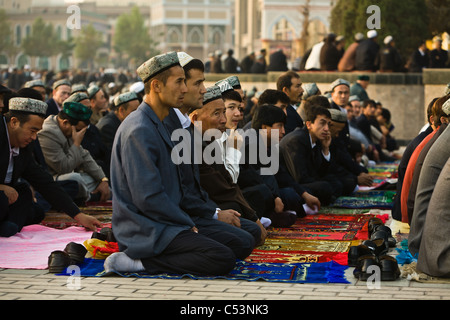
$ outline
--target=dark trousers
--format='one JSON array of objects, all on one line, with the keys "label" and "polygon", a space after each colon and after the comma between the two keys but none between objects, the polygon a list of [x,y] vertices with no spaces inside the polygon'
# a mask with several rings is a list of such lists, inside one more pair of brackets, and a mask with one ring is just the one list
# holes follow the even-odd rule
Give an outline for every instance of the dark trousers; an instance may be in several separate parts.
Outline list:
[{"label": "dark trousers", "polygon": [[[252,235],[254,240],[255,244],[259,243],[261,240],[261,230],[259,226],[254,222],[245,218],[240,217],[240,221],[241,225],[241,229],[246,231]],[[234,210],[238,212],[242,215],[243,210],[238,203],[234,202],[225,202],[227,203],[222,203],[220,206],[222,210],[230,210],[228,209]]]},{"label": "dark trousers", "polygon": [[303,198],[292,188],[287,187],[289,188],[280,188],[280,197],[282,200],[284,204],[285,208],[285,210],[294,211],[296,212],[298,218],[300,218],[306,216],[303,206],[304,202]]},{"label": "dark trousers", "polygon": [[331,184],[327,181],[317,181],[309,183],[301,184],[303,188],[305,188],[307,192],[317,197],[320,201],[322,205],[328,205],[334,201],[337,197],[333,196],[334,192],[332,184]]},{"label": "dark trousers", "polygon": [[212,276],[224,275],[230,272],[234,268],[236,261],[236,257],[232,249],[208,236],[211,231],[205,230],[201,232],[199,227],[199,234],[189,230],[183,231],[176,236],[161,254],[154,257],[141,259],[143,265],[150,274],[166,273],[185,274]]},{"label": "dark trousers", "polygon": [[266,217],[270,217],[274,209],[274,198],[272,193],[268,186],[264,184],[259,184],[250,187],[244,188],[242,191],[244,197],[252,209],[256,210],[256,213],[259,218]]},{"label": "dark trousers", "polygon": [[2,230],[6,233],[0,235],[1,236],[11,236],[15,233],[10,230],[17,229],[14,231],[19,232],[24,226],[39,223],[45,218],[45,211],[33,201],[32,194],[30,187],[27,183],[18,183],[12,187],[18,192],[18,197],[17,201],[10,205],[8,203],[8,199],[2,190],[0,192],[0,225],[9,225],[8,230]]},{"label": "dark trousers", "polygon": [[[230,248],[233,252],[237,259],[243,260],[249,256],[254,248],[256,242],[254,236],[243,228],[239,228],[224,222],[213,219],[200,218],[194,221],[200,233]],[[245,228],[253,229],[252,225],[256,226],[260,235],[260,230],[256,223],[247,220],[243,222]]]}]

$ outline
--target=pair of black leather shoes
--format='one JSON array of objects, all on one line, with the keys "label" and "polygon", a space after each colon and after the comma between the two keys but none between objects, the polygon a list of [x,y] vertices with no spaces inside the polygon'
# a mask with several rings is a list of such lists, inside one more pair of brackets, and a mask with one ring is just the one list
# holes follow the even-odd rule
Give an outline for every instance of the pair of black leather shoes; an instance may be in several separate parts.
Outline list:
[{"label": "pair of black leather shoes", "polygon": [[111,228],[107,227],[105,227],[101,229],[100,232],[94,232],[91,237],[91,239],[98,239],[103,241],[112,242],[117,242],[117,240],[115,238]]},{"label": "pair of black leather shoes", "polygon": [[371,276],[374,279],[378,279],[382,281],[394,281],[400,276],[400,272],[397,261],[395,258],[388,255],[374,256],[376,255],[365,255],[358,258],[356,267],[353,273],[356,278],[363,281],[367,281]]},{"label": "pair of black leather shoes", "polygon": [[48,258],[48,265],[50,273],[60,273],[64,271],[68,266],[72,265],[81,264],[84,260],[87,250],[83,245],[72,242],[68,243],[63,251],[59,250],[52,252]]},{"label": "pair of black leather shoes", "polygon": [[384,225],[381,219],[377,218],[373,218],[369,220],[368,226],[369,236],[369,240],[363,241],[361,245],[357,246],[352,246],[349,251],[348,256],[348,266],[356,266],[358,258],[365,255],[375,255],[376,257],[387,254],[389,247],[395,247],[396,241],[393,237],[390,228]]},{"label": "pair of black leather shoes", "polygon": [[392,232],[390,228],[384,225],[384,224],[381,219],[377,218],[373,218],[369,220],[368,224],[369,238],[372,239],[381,238],[385,238],[390,247],[395,247],[396,245],[396,241],[392,234]]},{"label": "pair of black leather shoes", "polygon": [[370,256],[372,255],[376,257],[387,253],[389,248],[387,244],[384,239],[378,239],[374,240],[365,240],[361,245],[355,246],[350,247],[348,254],[348,265],[353,267],[357,266],[358,259],[363,256]]}]

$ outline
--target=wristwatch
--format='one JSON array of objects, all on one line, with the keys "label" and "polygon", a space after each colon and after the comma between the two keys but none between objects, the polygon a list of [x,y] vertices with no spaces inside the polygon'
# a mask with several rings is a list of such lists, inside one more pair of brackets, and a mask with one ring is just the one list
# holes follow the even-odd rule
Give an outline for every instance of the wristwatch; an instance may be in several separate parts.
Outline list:
[{"label": "wristwatch", "polygon": [[109,179],[106,177],[105,177],[101,179],[101,182],[109,182]]}]

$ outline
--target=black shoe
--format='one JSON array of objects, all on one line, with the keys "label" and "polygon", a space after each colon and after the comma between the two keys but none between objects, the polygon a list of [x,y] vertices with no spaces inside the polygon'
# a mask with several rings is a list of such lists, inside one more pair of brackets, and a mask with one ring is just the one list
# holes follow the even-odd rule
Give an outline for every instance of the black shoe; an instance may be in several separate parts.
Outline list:
[{"label": "black shoe", "polygon": [[49,272],[52,273],[60,273],[64,271],[71,263],[71,259],[67,253],[63,251],[57,250],[58,251],[53,251],[48,258],[48,262]]},{"label": "black shoe", "polygon": [[371,247],[366,246],[368,245],[360,244],[362,245],[354,246],[350,247],[348,254],[348,266],[353,267],[353,266],[357,266],[358,259],[362,256],[370,255],[374,254],[374,252]]},{"label": "black shoe", "polygon": [[109,242],[117,242],[117,241],[114,236],[112,229],[108,227],[105,227],[100,230],[100,233],[106,235],[106,241]]},{"label": "black shoe", "polygon": [[69,256],[70,258],[70,264],[80,264],[84,262],[85,256],[87,252],[87,250],[83,245],[72,242],[68,243],[70,244],[67,244],[64,250]]}]

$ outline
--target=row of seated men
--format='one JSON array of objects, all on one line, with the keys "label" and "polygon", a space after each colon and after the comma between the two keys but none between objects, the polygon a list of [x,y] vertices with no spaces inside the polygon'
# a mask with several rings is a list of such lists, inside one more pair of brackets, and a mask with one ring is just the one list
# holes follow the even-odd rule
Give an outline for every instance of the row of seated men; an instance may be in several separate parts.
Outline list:
[{"label": "row of seated men", "polygon": [[[110,191],[108,185],[110,155],[115,132],[123,120],[138,107],[142,100],[141,96],[131,91],[117,96],[109,113],[105,113],[107,102],[104,90],[94,85],[87,90],[84,86],[72,86],[66,79],[53,83],[53,97],[47,101],[46,120],[33,145],[36,160],[52,174],[56,181],[60,182],[76,202],[81,204],[89,200],[105,200],[110,198]],[[287,155],[281,158],[281,169],[279,175],[273,175],[281,179],[282,186],[296,186],[298,194],[302,195],[309,208],[320,207],[320,201],[325,204],[333,202],[338,196],[350,194],[358,184],[370,184],[370,177],[362,173],[364,169],[353,161],[346,151],[341,162],[347,166],[329,174],[329,161],[311,163],[300,157],[311,152],[310,148],[294,152],[290,144],[297,144],[298,134],[306,135],[307,131],[299,112],[295,112],[294,106],[303,97],[300,79],[296,73],[290,72],[280,77],[278,85],[282,90],[267,90],[259,98],[259,102],[255,107],[266,104],[272,104],[281,108],[286,115],[286,129],[280,130],[280,138],[297,127],[303,129],[283,140],[287,143],[281,145],[281,151]],[[220,83],[226,107],[226,129],[236,129],[243,119],[243,94],[238,77],[232,77]],[[252,196],[255,191],[250,191],[255,184],[264,185],[258,175],[247,174],[255,169],[245,161],[236,171],[244,174],[235,174],[233,180],[248,193],[248,197],[258,199],[260,195]],[[259,216],[268,215],[274,210],[278,212],[284,211],[277,184],[271,181],[263,191],[269,200],[267,207],[259,211]],[[40,100],[38,92],[43,85],[41,81],[32,81],[16,94]],[[90,108],[92,114],[78,110],[73,111],[69,108],[64,112],[63,107],[65,102],[78,102]],[[343,113],[336,113],[334,117],[334,131],[341,131],[348,125]],[[325,97],[317,96],[302,106],[303,111],[312,104],[321,105],[326,108],[332,107]],[[297,205],[298,199],[293,200],[284,195],[285,202],[292,203],[288,211],[303,212],[302,208]],[[335,87],[350,87],[346,81],[339,80],[332,85],[332,92]],[[239,96],[222,84],[230,82],[238,88]],[[51,207],[38,192],[39,203],[47,210]],[[339,143],[348,144],[348,130]],[[294,178],[295,184],[282,176],[284,168],[288,174],[284,176]],[[81,148],[72,148],[66,139],[72,139],[72,144]],[[70,112],[77,113],[76,119],[70,116]],[[261,206],[260,201],[254,201],[254,206]],[[243,128],[248,129],[251,121]],[[295,136],[291,143],[286,142]],[[319,145],[313,152],[320,150]],[[77,181],[77,187],[71,182]],[[321,139],[317,135],[314,140]],[[333,145],[332,149],[340,149]],[[243,154],[249,155],[249,150]],[[328,135],[329,128],[324,135]],[[275,199],[273,204],[271,198]]]},{"label": "row of seated men", "polygon": [[[278,149],[276,145],[259,145],[257,149],[265,149],[270,156],[274,152],[278,155],[273,158],[279,165],[273,174],[261,174],[264,168],[269,163],[245,161],[240,165],[239,155],[251,156],[251,152],[245,152],[245,148],[255,148],[246,141],[241,141],[236,131],[217,137],[217,143],[223,147],[216,150],[218,158],[224,161],[212,164],[202,162],[199,166],[199,181],[188,179],[191,183],[196,183],[204,200],[210,199],[217,212],[214,216],[221,217],[230,224],[237,224],[235,217],[242,217],[240,224],[245,220],[256,222],[248,228],[255,239],[255,245],[263,242],[266,234],[264,224],[269,222],[276,226],[290,226],[297,217],[304,216],[306,210],[317,210],[322,205],[330,204],[337,196],[350,193],[357,187],[359,179],[370,178],[348,152],[348,132],[341,138],[341,133],[348,124],[347,117],[342,111],[317,104],[305,107],[306,114],[305,125],[297,112],[295,113],[300,121],[296,128],[284,137],[284,125],[288,125],[292,119],[289,115],[289,104],[285,109],[269,102],[257,106],[252,122],[252,129],[265,129],[267,137],[261,141],[272,141],[272,134],[282,138]],[[204,89],[203,62],[188,58],[189,62],[183,65],[187,85],[196,73],[199,78],[193,88],[198,87],[197,92],[187,93],[178,100],[178,109],[171,109],[165,123],[166,128],[170,130],[170,118],[179,127],[192,128],[192,123],[202,123],[201,130],[204,134],[207,129],[214,129],[224,132],[229,118],[225,111],[232,108],[227,101],[234,101],[237,108],[242,107],[242,96],[233,93],[240,91],[237,77],[226,79],[208,91]],[[42,126],[42,130],[37,130],[45,160],[48,153],[54,152],[58,149],[72,160],[88,159],[88,163],[94,166],[95,162],[88,152],[76,153],[72,149],[83,149],[80,145],[87,129],[90,125],[89,121],[94,110],[76,101],[64,101],[62,111],[55,115],[47,117]],[[94,186],[92,192],[110,196],[107,178],[103,171],[98,170],[95,178],[91,176]],[[27,109],[30,101],[23,98],[13,98],[4,122],[10,124],[14,117],[10,114]],[[220,104],[220,111],[209,112],[205,106],[212,102]],[[115,104],[120,106],[121,99],[140,100],[127,93],[118,97]],[[201,101],[203,106],[190,113],[193,106]],[[90,219],[88,224],[93,228],[98,225],[98,221]],[[182,188],[186,198],[190,195],[189,188]],[[339,79],[336,83],[348,87],[348,83]],[[119,155],[131,159],[138,154]],[[55,136],[60,135],[59,130],[65,138],[58,140]],[[111,171],[118,170],[118,166],[112,166]],[[201,146],[207,149],[207,141]],[[24,179],[34,180],[29,175]],[[32,105],[36,104],[37,99],[33,99]],[[29,181],[31,185],[39,182]],[[195,61],[199,67],[193,67]],[[119,143],[116,137],[115,146]],[[304,167],[309,169],[305,174]],[[113,202],[117,195],[113,194]],[[148,95],[153,92],[146,90]],[[6,125],[7,130],[13,129]],[[59,209],[64,206],[59,203]],[[196,178],[194,165],[193,173]],[[141,172],[144,177],[147,173]]]}]

